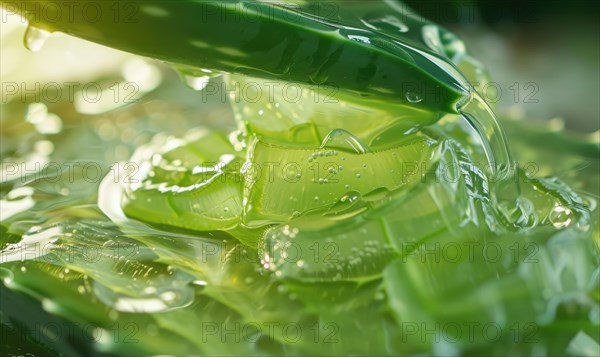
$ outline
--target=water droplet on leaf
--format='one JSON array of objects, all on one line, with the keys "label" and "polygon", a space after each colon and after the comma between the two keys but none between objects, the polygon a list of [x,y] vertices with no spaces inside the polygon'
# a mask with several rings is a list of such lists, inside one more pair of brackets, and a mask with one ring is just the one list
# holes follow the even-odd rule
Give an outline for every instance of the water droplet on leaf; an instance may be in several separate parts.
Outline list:
[{"label": "water droplet on leaf", "polygon": [[415,104],[421,102],[423,99],[421,95],[414,91],[413,91],[410,90],[405,93],[406,100],[411,103]]},{"label": "water droplet on leaf", "polygon": [[24,40],[24,46],[29,50],[33,52],[40,51],[48,37],[50,38],[51,32],[42,29],[31,25],[29,25],[25,31]]}]

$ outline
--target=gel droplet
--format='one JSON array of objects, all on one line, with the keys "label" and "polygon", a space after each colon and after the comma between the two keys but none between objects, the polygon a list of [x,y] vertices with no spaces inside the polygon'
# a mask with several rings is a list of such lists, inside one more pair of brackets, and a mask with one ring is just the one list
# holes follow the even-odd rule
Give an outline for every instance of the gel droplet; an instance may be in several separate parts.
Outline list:
[{"label": "gel droplet", "polygon": [[555,228],[560,229],[568,227],[574,219],[572,212],[569,208],[557,205],[551,212],[548,217],[550,221]]},{"label": "gel droplet", "polygon": [[29,50],[33,52],[37,52],[42,48],[48,37],[50,38],[51,32],[42,29],[34,26],[29,25],[25,31],[24,40],[24,46]]},{"label": "gel droplet", "polygon": [[221,72],[209,70],[209,69],[194,68],[183,66],[174,66],[175,69],[180,75],[185,84],[190,88],[194,90],[199,91],[203,90],[208,84],[211,78],[215,78],[221,76],[222,74]]}]

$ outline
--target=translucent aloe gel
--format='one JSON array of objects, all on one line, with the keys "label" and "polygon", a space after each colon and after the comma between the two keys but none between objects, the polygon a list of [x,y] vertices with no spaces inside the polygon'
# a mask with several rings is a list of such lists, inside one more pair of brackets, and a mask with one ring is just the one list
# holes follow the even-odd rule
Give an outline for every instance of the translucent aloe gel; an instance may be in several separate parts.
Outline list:
[{"label": "translucent aloe gel", "polygon": [[[290,354],[440,354],[557,352],[595,348],[599,342],[591,338],[598,329],[598,221],[590,213],[596,201],[555,178],[536,178],[515,167],[503,133],[491,109],[466,82],[485,80],[483,68],[467,52],[457,36],[419,17],[401,3],[393,1],[280,3],[248,1],[201,2],[139,2],[139,20],[130,24],[106,18],[91,24],[82,18],[61,22],[35,23],[32,17],[26,41],[33,50],[47,31],[61,31],[95,42],[172,63],[195,90],[205,88],[210,78],[223,72],[226,86],[250,89],[232,92],[229,99],[238,131],[228,136],[206,128],[195,129],[182,138],[159,137],[137,150],[131,160],[139,166],[135,183],[122,185],[107,177],[98,190],[99,206],[112,222],[71,221],[60,229],[76,232],[53,249],[59,252],[71,244],[91,246],[132,242],[142,247],[138,257],[115,263],[109,259],[91,263],[83,259],[53,261],[49,266],[31,263],[26,274],[9,264],[14,290],[33,291],[59,302],[72,292],[78,314],[59,307],[52,311],[66,319],[94,321],[106,329],[116,321],[159,327],[161,339],[146,331],[137,336],[146,344],[125,344],[115,339],[98,343],[94,349],[119,353]],[[202,327],[232,323],[276,326],[272,336],[237,340],[206,332]],[[78,300],[77,288],[65,287],[65,293],[31,286],[42,281],[62,281],[54,267],[68,267],[74,281],[91,279],[91,288]],[[597,168],[597,144],[569,145],[585,154]],[[292,343],[284,327],[291,324],[304,332],[304,337]],[[502,332],[496,340],[487,335],[490,325]],[[529,137],[516,141],[531,152]],[[115,313],[99,317],[105,309]]]}]

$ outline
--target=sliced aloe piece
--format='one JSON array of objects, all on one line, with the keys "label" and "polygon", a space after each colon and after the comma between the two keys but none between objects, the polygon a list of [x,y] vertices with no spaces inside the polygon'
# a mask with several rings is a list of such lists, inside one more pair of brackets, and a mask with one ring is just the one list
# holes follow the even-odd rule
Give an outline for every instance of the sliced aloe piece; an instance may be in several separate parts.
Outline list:
[{"label": "sliced aloe piece", "polygon": [[358,99],[337,89],[306,85],[235,75],[228,75],[225,82],[230,92],[230,101],[238,124],[245,133],[259,136],[263,141],[279,145],[313,147],[319,146],[330,132],[342,128],[356,136],[356,138],[375,151],[395,146],[406,136],[417,131],[421,127],[431,124],[439,119],[439,114],[418,106],[391,102],[374,103]]},{"label": "sliced aloe piece", "polygon": [[315,149],[279,146],[256,140],[249,147],[249,161],[253,163],[245,175],[246,185],[244,195],[248,202],[244,208],[243,222],[249,226],[258,226],[270,223],[285,222],[292,218],[309,213],[324,213],[337,214],[347,209],[355,200],[355,196],[360,196],[365,201],[377,201],[387,196],[388,192],[400,189],[406,190],[420,180],[422,172],[428,168],[429,160],[435,149],[435,140],[420,134],[406,138],[404,143],[399,143],[396,147],[381,151],[371,152],[355,137],[344,130],[339,129],[329,133],[320,148]]},{"label": "sliced aloe piece", "polygon": [[221,230],[233,229],[239,224],[242,208],[242,196],[243,180],[238,173],[243,159],[235,156],[233,148],[224,137],[216,133],[201,130],[190,134],[183,140],[169,139],[165,147],[159,149],[147,148],[140,151],[139,172],[129,185],[124,203],[124,211],[131,217],[156,224],[173,226],[200,231]]},{"label": "sliced aloe piece", "polygon": [[[363,195],[356,191],[350,191],[320,216],[317,221],[312,215],[293,219],[284,225],[267,230],[261,242],[260,254],[264,265],[282,279],[290,279],[304,282],[363,281],[380,277],[384,268],[395,258],[417,248],[433,236],[448,230],[445,216],[451,210],[465,210],[469,207],[456,207],[450,202],[440,203],[433,200],[427,189],[427,180],[421,175],[425,169],[435,176],[435,161],[419,169],[418,179],[409,190],[400,189],[390,192],[386,189],[375,190],[371,194]],[[428,178],[433,182],[437,181],[438,177]]]},{"label": "sliced aloe piece", "polygon": [[[365,94],[374,94],[396,100],[418,101],[420,106],[435,111],[455,112],[455,104],[463,94],[456,86],[460,81],[448,63],[448,59],[413,38],[422,36],[420,28],[427,23],[413,16],[416,34],[406,35],[401,31],[376,34],[372,24],[364,24],[360,19],[367,7],[338,2],[332,15],[329,3],[312,2],[304,6],[289,6],[279,3],[256,1],[131,1],[126,7],[116,3],[84,1],[82,7],[92,2],[100,15],[91,22],[85,11],[70,11],[67,3],[56,3],[57,11],[74,16],[61,16],[51,19],[28,12],[27,8],[43,6],[45,2],[33,0],[3,5],[21,14],[30,21],[30,25],[49,31],[59,31],[115,48],[178,64],[295,82],[337,87]],[[406,16],[384,2],[380,5],[390,13]],[[344,6],[355,10],[345,11]]]},{"label": "sliced aloe piece", "polygon": [[379,220],[368,220],[360,216],[353,219],[334,222],[328,227],[311,228],[309,223],[296,222],[267,231],[261,244],[261,256],[265,267],[275,272],[278,277],[306,282],[358,280],[367,280],[379,277],[384,268],[397,254],[388,240],[384,224]]},{"label": "sliced aloe piece", "polygon": [[346,195],[344,200],[335,205],[326,213],[317,220],[309,216],[295,219],[284,225],[267,230],[260,244],[260,254],[264,265],[282,279],[289,279],[305,282],[363,281],[379,278],[387,265],[398,256],[409,254],[437,235],[448,231],[446,216],[452,211],[463,211],[469,207],[453,206],[450,201],[441,205],[432,198],[424,184],[419,184],[407,192],[398,190],[385,199],[373,202],[357,193]]}]

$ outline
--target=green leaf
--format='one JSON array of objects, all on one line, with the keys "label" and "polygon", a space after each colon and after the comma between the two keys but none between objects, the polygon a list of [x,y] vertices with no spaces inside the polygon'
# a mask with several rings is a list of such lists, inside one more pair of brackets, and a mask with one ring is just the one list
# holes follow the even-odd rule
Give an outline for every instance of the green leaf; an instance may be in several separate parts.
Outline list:
[{"label": "green leaf", "polygon": [[[435,111],[455,112],[454,105],[463,94],[456,86],[461,84],[445,56],[435,51],[421,39],[421,29],[431,24],[387,6],[388,2],[361,4],[337,2],[314,2],[298,6],[259,1],[132,1],[125,4],[105,2],[92,2],[100,15],[91,22],[84,11],[71,11],[67,3],[56,3],[57,11],[74,16],[60,16],[55,20],[27,12],[27,8],[44,6],[44,1],[29,0],[12,4],[11,11],[17,11],[30,21],[30,25],[50,31],[59,31],[118,49],[182,65],[301,83],[336,87],[363,94],[403,101],[412,94],[422,107]],[[407,21],[412,28],[408,33],[387,29],[378,35],[374,31],[378,23],[378,16],[392,16],[398,21]],[[82,8],[89,2],[83,1]]]}]

